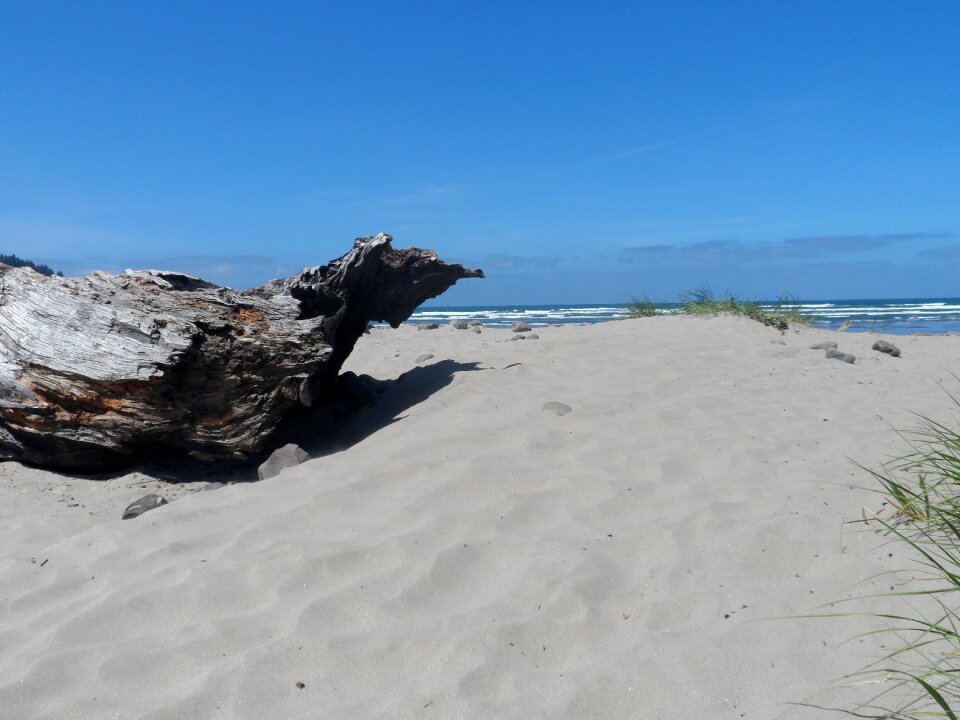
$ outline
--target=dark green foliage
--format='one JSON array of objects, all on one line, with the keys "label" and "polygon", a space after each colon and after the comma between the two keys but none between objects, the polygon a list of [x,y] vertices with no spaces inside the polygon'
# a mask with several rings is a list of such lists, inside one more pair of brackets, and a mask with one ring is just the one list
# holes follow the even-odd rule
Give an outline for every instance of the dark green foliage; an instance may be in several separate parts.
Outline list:
[{"label": "dark green foliage", "polygon": [[0,254],[0,263],[15,267],[29,267],[41,274],[47,276],[51,276],[56,275],[62,277],[63,272],[56,272],[51,268],[44,264],[39,264],[19,257],[15,255],[10,255]]}]

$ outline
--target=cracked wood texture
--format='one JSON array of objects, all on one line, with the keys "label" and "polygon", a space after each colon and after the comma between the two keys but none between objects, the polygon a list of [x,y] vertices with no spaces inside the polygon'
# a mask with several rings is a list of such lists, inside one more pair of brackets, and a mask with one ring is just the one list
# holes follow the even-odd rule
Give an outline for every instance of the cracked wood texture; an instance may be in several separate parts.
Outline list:
[{"label": "cracked wood texture", "polygon": [[442,262],[432,251],[417,249],[393,250],[389,234],[358,238],[350,251],[338,260],[241,292],[176,272],[145,270],[112,275],[98,271],[81,278],[44,277],[31,269],[0,265],[0,457],[46,467],[90,472],[120,467],[152,456],[182,453],[204,460],[243,460],[262,449],[284,414],[297,407],[313,406],[330,397],[341,366],[370,321],[384,321],[396,328],[425,300],[438,296],[461,278],[483,277],[482,271]]}]

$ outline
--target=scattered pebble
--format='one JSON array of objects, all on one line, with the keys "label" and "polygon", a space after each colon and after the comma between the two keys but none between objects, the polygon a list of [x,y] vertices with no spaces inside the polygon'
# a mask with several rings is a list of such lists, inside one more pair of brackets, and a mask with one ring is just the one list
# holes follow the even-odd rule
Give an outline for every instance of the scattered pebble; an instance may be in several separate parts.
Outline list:
[{"label": "scattered pebble", "polygon": [[290,443],[274,451],[265,462],[260,465],[258,469],[258,476],[260,481],[276,476],[284,469],[298,465],[310,459],[309,454],[296,444]]},{"label": "scattered pebble", "polygon": [[533,328],[526,323],[522,321],[515,321],[512,327],[512,331],[516,333],[520,333],[531,332]]},{"label": "scattered pebble", "polygon": [[468,326],[465,320],[461,319],[452,319],[449,323],[449,327],[456,329],[467,329]]},{"label": "scattered pebble", "polygon": [[423,353],[416,358],[415,362],[419,364],[420,363],[427,361],[435,357],[432,353]]},{"label": "scattered pebble", "polygon": [[849,353],[845,353],[837,350],[834,348],[828,348],[825,353],[825,357],[829,359],[836,359],[851,364],[855,363],[855,356]]},{"label": "scattered pebble", "polygon": [[838,346],[837,342],[833,341],[823,341],[812,344],[809,346],[811,349],[820,350],[836,349]]},{"label": "scattered pebble", "polygon": [[554,414],[560,416],[566,415],[572,411],[572,407],[564,403],[552,401],[544,403],[542,408],[543,410]]},{"label": "scattered pebble", "polygon": [[896,346],[888,341],[878,340],[873,344],[872,349],[892,356],[893,357],[901,357],[901,350]]},{"label": "scattered pebble", "polygon": [[439,325],[436,323],[423,323],[418,325],[418,330],[434,330],[439,328]]},{"label": "scattered pebble", "polygon": [[123,520],[135,518],[152,509],[168,504],[167,500],[161,496],[156,494],[148,494],[128,505],[122,516]]}]

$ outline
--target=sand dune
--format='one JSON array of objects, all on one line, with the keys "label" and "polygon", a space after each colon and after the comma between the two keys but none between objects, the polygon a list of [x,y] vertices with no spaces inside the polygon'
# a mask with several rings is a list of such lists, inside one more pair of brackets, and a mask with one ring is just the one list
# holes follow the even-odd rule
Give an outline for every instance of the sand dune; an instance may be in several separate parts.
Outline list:
[{"label": "sand dune", "polygon": [[[904,354],[899,360],[870,350],[875,335],[804,330],[782,334],[746,319],[661,318],[538,329],[539,340],[514,341],[508,331],[377,329],[360,341],[346,369],[391,381],[378,402],[351,417],[338,434],[308,447],[318,457],[267,481],[193,492],[218,477],[212,469],[192,469],[189,485],[173,486],[138,473],[102,480],[61,476],[7,463],[0,472],[0,719],[101,718],[664,718],[815,718],[823,713],[785,704],[808,699],[873,658],[871,641],[839,644],[870,624],[864,620],[764,620],[803,612],[832,600],[886,589],[877,574],[909,564],[908,558],[853,521],[879,497],[849,486],[871,484],[849,459],[875,464],[903,447],[890,426],[910,427],[913,411],[950,418],[950,401],[937,383],[951,387],[960,337],[894,337]],[[155,487],[175,501],[134,520],[119,520],[125,504]],[[827,337],[858,357],[854,365],[827,359],[807,346]],[[543,408],[551,401],[571,407],[565,415]]]}]

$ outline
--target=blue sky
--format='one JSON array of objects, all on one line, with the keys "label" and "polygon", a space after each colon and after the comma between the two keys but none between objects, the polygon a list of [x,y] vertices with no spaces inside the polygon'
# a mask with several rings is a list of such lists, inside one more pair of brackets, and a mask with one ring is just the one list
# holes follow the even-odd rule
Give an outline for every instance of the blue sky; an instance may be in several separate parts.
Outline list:
[{"label": "blue sky", "polygon": [[450,304],[622,302],[636,295],[671,301],[682,291],[704,285],[758,299],[788,294],[806,298],[960,296],[960,3],[950,0],[922,2],[458,3],[27,2],[0,0],[0,248],[68,272],[161,265],[241,288],[340,256],[358,235],[389,231],[398,246],[433,247],[442,257],[485,268],[487,280],[461,282],[438,301]]}]

